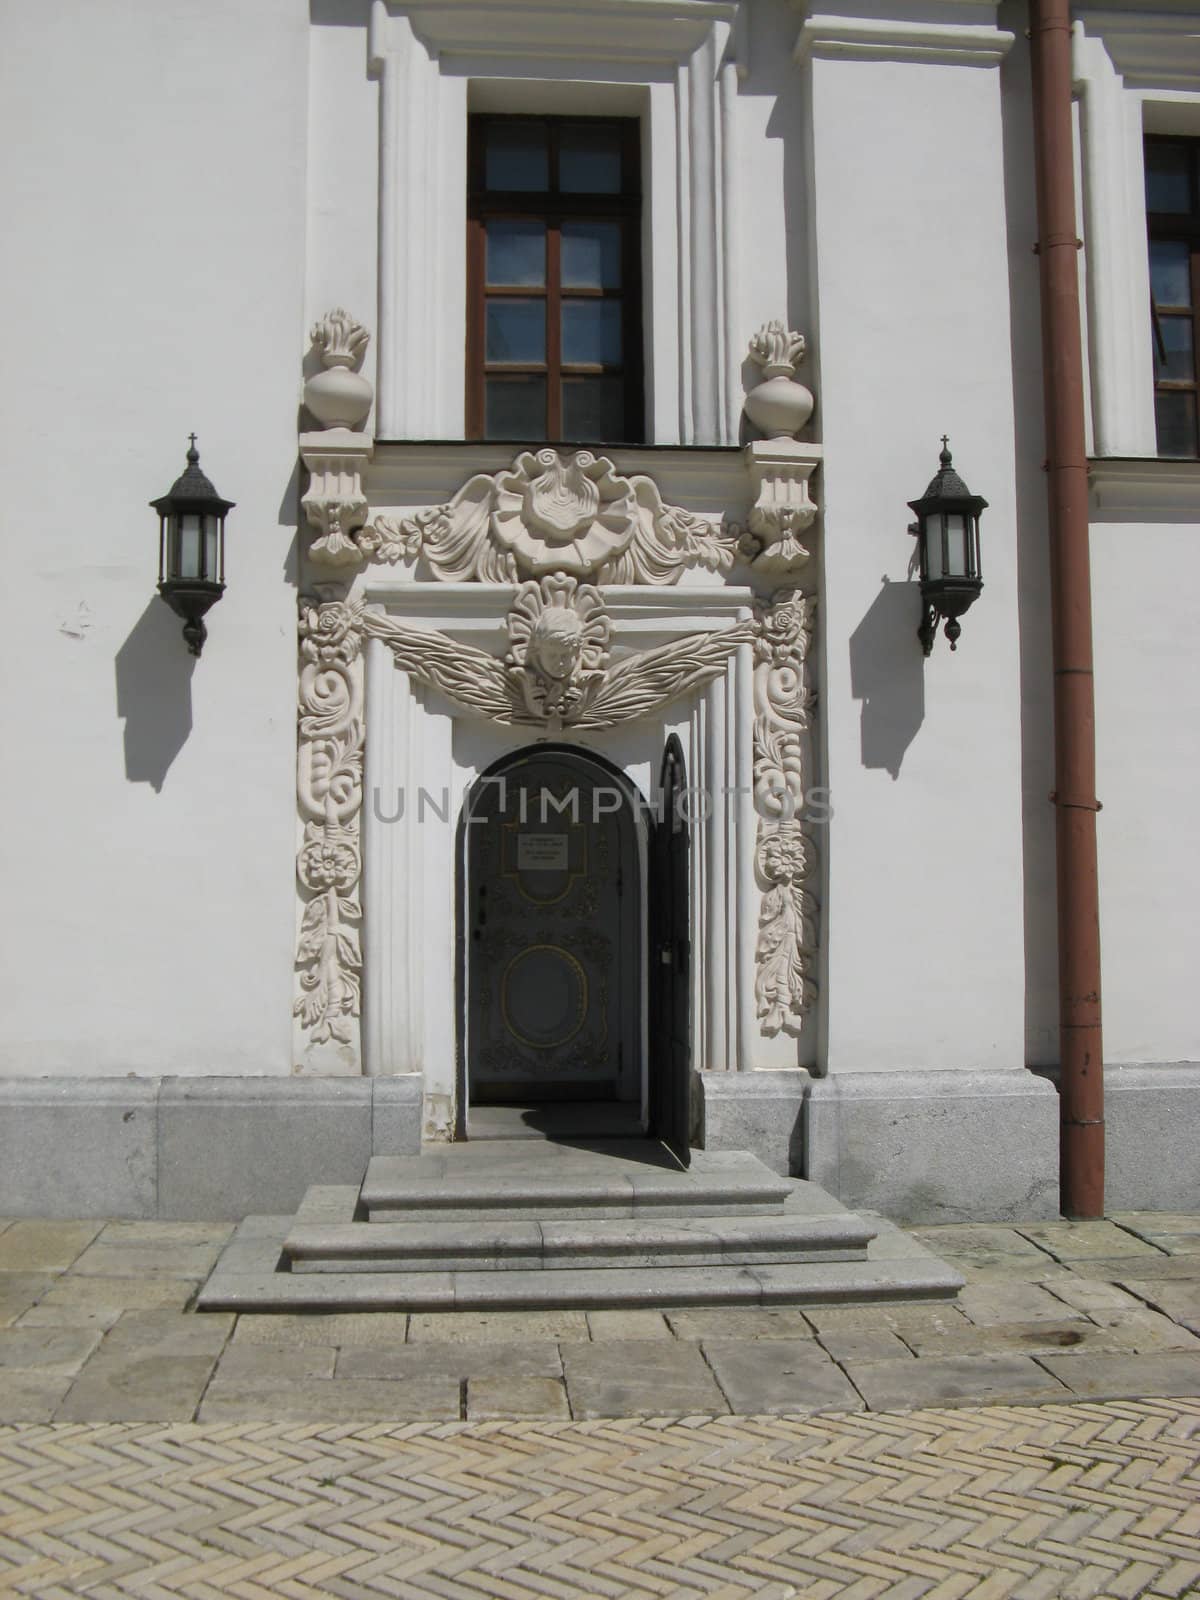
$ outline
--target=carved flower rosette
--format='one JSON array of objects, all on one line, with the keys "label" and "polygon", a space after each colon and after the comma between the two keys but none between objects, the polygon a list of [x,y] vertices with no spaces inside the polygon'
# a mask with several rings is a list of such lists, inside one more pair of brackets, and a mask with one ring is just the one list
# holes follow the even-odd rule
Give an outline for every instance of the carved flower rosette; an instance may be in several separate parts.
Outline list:
[{"label": "carved flower rosette", "polygon": [[520,568],[536,576],[553,572],[581,578],[622,555],[633,538],[638,506],[628,480],[616,474],[610,461],[582,450],[565,459],[552,448],[518,455],[512,469],[497,475],[492,521],[493,538],[501,548],[512,551]]}]

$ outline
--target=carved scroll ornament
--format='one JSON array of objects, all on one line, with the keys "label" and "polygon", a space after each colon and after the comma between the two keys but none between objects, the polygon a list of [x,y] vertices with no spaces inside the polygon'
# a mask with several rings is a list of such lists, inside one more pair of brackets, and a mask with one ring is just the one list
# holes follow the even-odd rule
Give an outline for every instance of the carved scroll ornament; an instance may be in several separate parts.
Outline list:
[{"label": "carved scroll ornament", "polygon": [[355,536],[358,549],[368,558],[391,563],[421,557],[440,581],[514,582],[556,573],[604,584],[674,585],[688,566],[724,573],[732,566],[738,547],[738,530],[664,502],[653,480],[644,475],[622,476],[610,460],[585,450],[566,456],[546,448],[520,454],[509,469],[472,477],[448,503],[401,518],[380,516]]},{"label": "carved scroll ornament", "polygon": [[296,959],[300,991],[293,1010],[315,1043],[353,1041],[360,1011],[361,989],[360,817],[363,775],[363,669],[358,609],[340,601],[301,608],[299,629],[300,645],[298,795],[304,830],[296,871],[305,899]]},{"label": "carved scroll ornament", "polygon": [[815,970],[817,947],[816,908],[809,888],[815,848],[802,817],[805,802],[806,764],[813,698],[807,683],[807,656],[813,633],[815,599],[790,589],[756,612],[754,651],[754,796],[759,818],[754,862],[762,895],[756,951],[755,1006],[764,1033],[774,1035],[783,1030],[797,1035],[816,997]]}]

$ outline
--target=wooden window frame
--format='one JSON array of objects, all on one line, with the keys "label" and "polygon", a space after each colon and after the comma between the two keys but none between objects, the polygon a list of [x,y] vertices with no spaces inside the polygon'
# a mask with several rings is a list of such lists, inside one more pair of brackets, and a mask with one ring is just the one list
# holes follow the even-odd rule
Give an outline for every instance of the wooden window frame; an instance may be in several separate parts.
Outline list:
[{"label": "wooden window frame", "polygon": [[[623,307],[622,326],[624,437],[619,440],[575,440],[571,443],[640,444],[645,441],[644,364],[642,317],[642,208],[639,121],[635,118],[470,114],[468,126],[468,298],[466,391],[467,435],[470,440],[486,440],[486,378],[491,374],[545,374],[547,391],[546,436],[528,443],[563,443],[563,375],[593,376],[615,371],[610,367],[561,361],[561,231],[563,223],[592,219],[617,221],[621,227],[621,286],[618,290],[569,288],[566,298],[620,299]],[[486,128],[496,124],[528,123],[548,129],[549,189],[545,191],[490,191],[485,183]],[[590,124],[619,128],[621,140],[621,190],[619,194],[570,193],[558,189],[560,137],[564,125]],[[486,223],[497,218],[544,222],[548,234],[545,287],[487,287],[486,280]],[[486,300],[506,296],[522,299],[542,297],[546,300],[546,362],[486,364]]]},{"label": "wooden window frame", "polygon": [[[1200,138],[1162,135],[1146,135],[1145,142],[1147,157],[1152,148],[1169,146],[1183,149],[1187,152],[1191,185],[1191,209],[1188,213],[1147,211],[1147,228],[1149,241],[1183,242],[1188,245],[1190,260],[1192,347],[1192,375],[1190,380],[1161,379],[1155,374],[1154,387],[1156,399],[1159,393],[1191,393],[1194,398],[1194,434],[1192,456],[1164,458],[1185,460],[1200,457]],[[1152,337],[1160,354],[1163,350],[1160,322],[1160,311],[1151,286]],[[1168,312],[1172,319],[1182,320],[1186,308],[1177,308]]]}]

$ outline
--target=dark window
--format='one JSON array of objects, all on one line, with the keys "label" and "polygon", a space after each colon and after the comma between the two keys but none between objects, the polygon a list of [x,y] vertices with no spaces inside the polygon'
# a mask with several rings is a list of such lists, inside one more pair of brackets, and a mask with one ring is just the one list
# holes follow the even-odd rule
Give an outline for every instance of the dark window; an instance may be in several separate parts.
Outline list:
[{"label": "dark window", "polygon": [[469,126],[467,430],[471,438],[520,441],[643,442],[643,412],[640,240],[641,212],[638,124],[635,119],[473,116]]},{"label": "dark window", "polygon": [[1145,144],[1146,184],[1150,262],[1152,326],[1158,452],[1161,456],[1193,458],[1200,455],[1200,369],[1197,352],[1200,347],[1200,139],[1148,137]]}]

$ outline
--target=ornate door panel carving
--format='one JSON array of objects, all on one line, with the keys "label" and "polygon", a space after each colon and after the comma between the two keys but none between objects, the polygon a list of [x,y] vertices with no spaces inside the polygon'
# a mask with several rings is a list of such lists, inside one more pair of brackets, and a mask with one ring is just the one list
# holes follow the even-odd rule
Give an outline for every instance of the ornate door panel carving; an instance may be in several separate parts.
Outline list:
[{"label": "ornate door panel carving", "polygon": [[616,782],[585,757],[540,750],[477,785],[468,813],[466,853],[466,1008],[469,1093],[472,1101],[637,1097],[641,998],[640,969],[640,881],[636,829],[628,798]]}]

